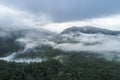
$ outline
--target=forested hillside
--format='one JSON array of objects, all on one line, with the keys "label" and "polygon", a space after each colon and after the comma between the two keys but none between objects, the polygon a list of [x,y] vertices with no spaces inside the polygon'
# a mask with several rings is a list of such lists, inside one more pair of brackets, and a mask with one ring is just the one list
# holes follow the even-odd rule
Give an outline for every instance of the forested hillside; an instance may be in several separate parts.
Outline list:
[{"label": "forested hillside", "polygon": [[115,61],[116,60],[111,61],[107,61],[103,58],[95,58],[95,57],[90,55],[88,56],[87,56],[83,54],[84,53],[80,54],[74,52],[70,52],[69,55],[65,56],[60,59],[50,59],[46,61],[42,61],[41,63],[37,62],[31,63],[18,63],[12,62],[0,61],[0,80],[120,80],[120,63]]}]

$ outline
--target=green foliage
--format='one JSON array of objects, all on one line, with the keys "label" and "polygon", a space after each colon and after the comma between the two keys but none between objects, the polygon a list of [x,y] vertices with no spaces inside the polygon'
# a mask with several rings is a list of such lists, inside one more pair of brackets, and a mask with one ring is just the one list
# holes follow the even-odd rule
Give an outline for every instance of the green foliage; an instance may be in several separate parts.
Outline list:
[{"label": "green foliage", "polygon": [[20,45],[17,43],[16,43],[14,38],[12,38],[4,39],[0,38],[0,57],[4,57],[9,55],[13,53],[13,52],[17,52],[20,48]]},{"label": "green foliage", "polygon": [[61,55],[65,55],[67,54],[63,51],[56,49],[51,48],[53,47],[47,46],[42,45],[41,47],[38,47],[29,51],[29,50],[26,52],[25,53],[16,55],[15,59],[16,57],[16,59],[23,58],[31,58],[29,59],[33,58],[31,59],[38,58],[43,58],[44,59],[45,58],[50,59],[57,56]]},{"label": "green foliage", "polygon": [[[63,62],[58,61],[60,60],[51,59],[44,61],[40,63],[35,62],[33,63],[18,63],[12,62],[0,61],[0,80],[120,80],[120,63],[118,62],[111,61],[107,61],[104,59],[97,58],[93,56],[85,56],[84,54],[80,54],[73,52],[68,52],[70,54],[65,57],[64,56]],[[64,52],[60,51],[62,52],[58,51],[61,53],[61,52],[64,53]]]}]

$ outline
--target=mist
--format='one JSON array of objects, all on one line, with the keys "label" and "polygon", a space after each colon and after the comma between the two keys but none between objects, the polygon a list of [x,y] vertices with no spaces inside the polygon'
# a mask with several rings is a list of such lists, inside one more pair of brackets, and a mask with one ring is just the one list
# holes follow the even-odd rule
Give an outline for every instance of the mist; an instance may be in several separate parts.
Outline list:
[{"label": "mist", "polygon": [[[74,38],[76,37],[73,38],[77,40],[75,41],[80,41],[77,43],[65,43],[59,44],[54,48],[59,48],[64,50],[73,51],[86,51],[101,52],[120,52],[119,48],[120,46],[119,42],[120,40],[120,36],[114,36],[99,34],[83,34],[79,37]],[[69,34],[68,36],[70,36]]]},{"label": "mist", "polygon": [[[39,30],[33,29],[35,30],[31,29],[33,30],[29,29],[31,30],[26,30],[21,33],[25,33],[24,34],[24,35],[22,34],[22,36],[17,38],[15,41],[16,42],[20,44],[18,45],[22,47],[22,49],[20,49],[16,52],[13,52],[12,54],[5,57],[1,57],[0,59],[6,60],[8,61],[25,62],[32,62],[30,61],[34,62],[36,61],[41,62],[42,60],[42,58],[36,58],[32,59],[28,58],[25,58],[21,59],[23,58],[15,59],[15,58],[19,53],[19,55],[22,54],[26,54],[27,51],[31,50],[35,50],[37,47],[48,46],[52,47],[54,49],[58,49],[64,51],[70,52],[73,51],[80,52],[84,51],[85,52],[89,52],[102,55],[106,57],[107,58],[115,56],[115,55],[120,58],[120,41],[119,43],[120,39],[120,35],[116,36],[111,35],[107,35],[99,33],[95,34],[89,34],[77,32],[73,34],[74,33],[68,34],[59,34],[50,32],[43,30]],[[62,39],[55,38],[56,37],[54,36],[58,36],[62,38],[64,39],[62,41]],[[59,40],[61,42],[63,43],[59,43],[56,40]],[[74,36],[75,34],[79,34],[79,36]],[[1,35],[5,34],[5,32],[1,33]],[[73,40],[73,42],[71,42],[68,40]],[[67,42],[65,41],[64,40],[67,40]],[[57,39],[55,40],[53,38]],[[7,31],[6,33],[8,33]],[[40,49],[42,49],[41,47]]]}]

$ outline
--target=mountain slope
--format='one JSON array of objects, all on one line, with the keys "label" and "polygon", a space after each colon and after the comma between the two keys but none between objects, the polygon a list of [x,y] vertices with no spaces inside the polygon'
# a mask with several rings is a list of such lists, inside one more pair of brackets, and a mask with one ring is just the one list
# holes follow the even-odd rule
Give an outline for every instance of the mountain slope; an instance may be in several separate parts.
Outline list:
[{"label": "mountain slope", "polygon": [[0,31],[0,46],[1,44],[0,49],[0,57],[4,57],[9,55],[15,52],[18,52],[25,49],[27,47],[32,48],[32,47],[35,43],[35,42],[39,41],[43,41],[47,39],[47,37],[52,35],[54,34],[46,30],[40,29],[41,30],[37,29],[39,30],[35,29],[16,29],[18,30],[14,29],[5,28],[7,29],[3,28],[1,28]]},{"label": "mountain slope", "polygon": [[0,29],[0,59],[16,61],[14,60],[19,59],[25,59],[23,60],[30,59],[34,59],[38,58],[37,60],[42,58],[43,59],[47,58],[49,57],[54,58],[65,55],[67,54],[63,54],[58,50],[62,50],[63,52],[70,51],[68,52],[74,51],[79,53],[83,52],[88,53],[92,53],[101,54],[106,56],[110,58],[114,58],[114,56],[118,56],[119,60],[120,58],[120,51],[119,46],[120,48],[119,40],[120,42],[120,31],[114,31],[98,28],[86,26],[84,27],[75,27],[69,28],[65,30],[61,33],[60,34],[52,33],[48,31],[44,30],[32,29],[22,29],[16,30],[4,29]]}]

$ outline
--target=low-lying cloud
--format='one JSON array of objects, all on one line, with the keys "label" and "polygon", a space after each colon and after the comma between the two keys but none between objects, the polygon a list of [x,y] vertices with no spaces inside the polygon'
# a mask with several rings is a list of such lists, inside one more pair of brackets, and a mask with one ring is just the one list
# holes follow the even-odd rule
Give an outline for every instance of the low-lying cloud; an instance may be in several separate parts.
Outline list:
[{"label": "low-lying cloud", "polygon": [[66,43],[58,44],[57,46],[53,46],[56,48],[68,51],[87,51],[98,52],[102,53],[105,52],[118,52],[119,54],[120,50],[119,48],[120,46],[120,41],[119,43],[120,39],[120,36],[114,36],[99,34],[84,34],[80,35],[80,37],[76,37],[76,41],[80,41],[77,43]]},{"label": "low-lying cloud", "polygon": [[[27,52],[27,51],[31,49],[32,50],[33,50],[37,47],[41,47],[43,45],[47,46],[51,46],[54,49],[58,49],[69,52],[73,51],[80,52],[85,51],[83,52],[88,52],[105,55],[109,56],[113,56],[115,55],[119,57],[120,55],[120,41],[119,43],[120,39],[120,35],[116,36],[100,34],[101,33],[95,34],[87,34],[78,32],[69,34],[56,34],[56,36],[54,32],[54,34],[49,34],[49,35],[44,32],[45,31],[39,32],[38,30],[34,30],[32,33],[30,29],[29,31],[26,31],[25,35],[17,39],[16,38],[16,42],[20,44],[23,48],[24,49],[20,49],[18,52],[14,52],[10,55],[6,57],[0,58],[2,59],[10,61],[10,60],[14,61],[17,59],[14,60],[14,58],[15,58],[17,54],[23,54]],[[22,61],[26,61],[25,60],[25,59],[23,60],[22,59],[22,58],[18,60],[18,62]],[[61,39],[57,38],[55,38],[55,36],[60,37],[61,37]],[[32,61],[33,60],[31,59],[26,59],[27,62],[28,60]],[[38,60],[38,57],[36,60],[36,57],[33,61]],[[79,34],[79,36],[74,36],[74,35],[78,34],[77,35]],[[71,43],[70,40],[73,40]],[[40,60],[38,61],[41,61],[41,57]],[[60,41],[62,43],[59,43]],[[57,42],[58,40],[59,42]],[[44,36],[46,37],[43,37]]]}]

